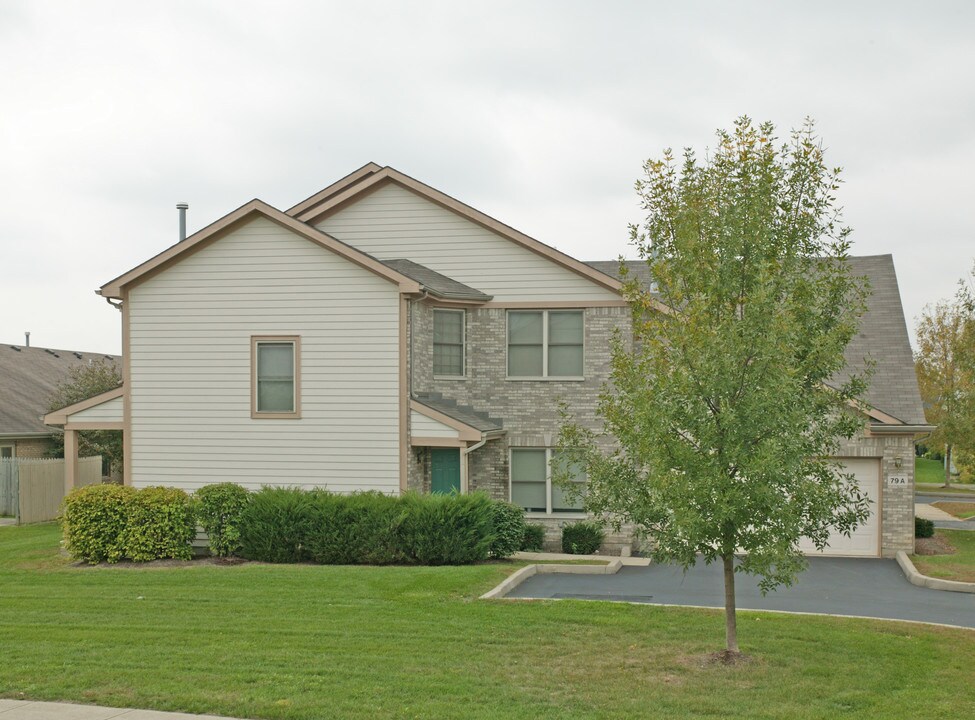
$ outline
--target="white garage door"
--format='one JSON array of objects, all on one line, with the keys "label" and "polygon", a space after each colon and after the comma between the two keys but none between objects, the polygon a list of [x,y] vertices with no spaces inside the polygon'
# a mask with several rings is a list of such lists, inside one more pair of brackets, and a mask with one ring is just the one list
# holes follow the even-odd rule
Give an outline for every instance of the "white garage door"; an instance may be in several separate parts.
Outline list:
[{"label": "white garage door", "polygon": [[864,524],[860,525],[848,538],[838,532],[831,535],[828,546],[820,553],[810,541],[800,541],[800,548],[804,553],[813,555],[856,556],[880,556],[880,459],[845,459],[842,464],[846,471],[854,474],[860,487],[871,500],[871,514]]}]

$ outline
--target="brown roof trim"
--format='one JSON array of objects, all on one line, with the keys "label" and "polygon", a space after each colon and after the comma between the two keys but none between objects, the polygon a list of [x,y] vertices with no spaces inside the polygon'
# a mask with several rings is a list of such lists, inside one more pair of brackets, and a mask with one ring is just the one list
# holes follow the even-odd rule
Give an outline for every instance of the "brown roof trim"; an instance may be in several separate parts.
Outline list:
[{"label": "brown roof trim", "polygon": [[451,417],[416,400],[410,399],[409,408],[429,418],[458,431],[458,439],[464,441],[478,441],[483,438],[481,431],[461,421]]},{"label": "brown roof trim", "polygon": [[439,205],[460,215],[477,224],[590,280],[596,284],[616,292],[621,292],[623,285],[620,281],[558,250],[524,234],[432,187],[387,166],[378,171],[365,175],[358,181],[339,191],[328,192],[333,186],[322,191],[323,197],[319,203],[302,203],[306,208],[293,213],[299,220],[311,224],[323,218],[357,196],[373,190],[385,182],[393,182],[426,198]]},{"label": "brown roof trim", "polygon": [[402,293],[420,293],[420,284],[370,256],[288,215],[260,200],[254,199],[177,244],[108,283],[96,292],[102,296],[121,299],[122,287],[129,287],[153,273],[162,269],[228,233],[249,219],[253,215],[261,215],[307,239],[398,285]]},{"label": "brown roof trim", "polygon": [[297,217],[301,213],[323,202],[332,196],[372,174],[381,170],[381,166],[373,162],[370,162],[349,174],[315,194],[287,210],[286,214]]},{"label": "brown roof trim", "polygon": [[873,420],[886,425],[898,426],[905,425],[903,421],[891,415],[871,406],[865,402],[853,400],[848,401],[849,406],[860,412]]},{"label": "brown roof trim", "polygon": [[124,392],[124,385],[119,387],[99,394],[80,402],[65,407],[47,414],[43,418],[44,425],[64,425],[67,421],[67,416],[90,408],[115,399],[122,397]]}]

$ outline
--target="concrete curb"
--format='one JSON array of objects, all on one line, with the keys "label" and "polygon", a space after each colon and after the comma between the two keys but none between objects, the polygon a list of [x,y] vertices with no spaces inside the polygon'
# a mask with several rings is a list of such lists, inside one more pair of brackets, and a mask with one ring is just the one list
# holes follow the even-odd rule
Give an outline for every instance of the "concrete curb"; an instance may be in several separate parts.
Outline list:
[{"label": "concrete curb", "polygon": [[905,574],[909,582],[917,586],[926,587],[931,589],[954,592],[975,593],[975,583],[963,582],[940,579],[920,574],[907,554],[903,551],[897,551],[896,560]]},{"label": "concrete curb", "polygon": [[[503,598],[526,580],[538,574],[552,574],[556,573],[605,575],[616,574],[625,565],[620,558],[614,558],[609,563],[601,565],[572,565],[550,564],[536,564],[525,566],[514,573],[488,592],[479,597],[483,600]],[[571,556],[576,559],[584,556]]]}]

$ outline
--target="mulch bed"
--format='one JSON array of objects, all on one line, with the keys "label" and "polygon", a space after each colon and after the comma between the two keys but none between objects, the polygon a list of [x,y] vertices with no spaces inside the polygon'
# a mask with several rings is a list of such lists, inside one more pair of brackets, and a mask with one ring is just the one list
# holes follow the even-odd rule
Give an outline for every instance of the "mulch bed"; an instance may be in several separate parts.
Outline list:
[{"label": "mulch bed", "polygon": [[930,538],[916,538],[915,543],[915,555],[943,555],[956,553],[956,548],[942,536],[937,535]]}]

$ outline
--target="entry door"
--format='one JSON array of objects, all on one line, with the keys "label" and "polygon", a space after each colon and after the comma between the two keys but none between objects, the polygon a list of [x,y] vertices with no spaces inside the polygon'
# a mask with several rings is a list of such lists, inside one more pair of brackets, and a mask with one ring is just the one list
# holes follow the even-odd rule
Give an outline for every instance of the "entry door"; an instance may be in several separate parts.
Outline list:
[{"label": "entry door", "polygon": [[460,452],[458,448],[431,449],[431,489],[433,493],[441,493],[448,494],[452,492],[460,492]]}]

